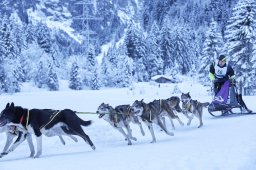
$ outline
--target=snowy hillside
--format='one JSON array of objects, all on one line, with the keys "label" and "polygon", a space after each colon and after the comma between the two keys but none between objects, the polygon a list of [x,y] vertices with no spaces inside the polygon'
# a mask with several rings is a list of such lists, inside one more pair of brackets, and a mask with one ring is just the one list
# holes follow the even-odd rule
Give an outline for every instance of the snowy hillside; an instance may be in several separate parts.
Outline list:
[{"label": "snowy hillside", "polygon": [[[157,142],[153,144],[151,142],[151,136],[146,126],[142,124],[146,135],[142,136],[137,125],[130,125],[133,131],[133,135],[137,137],[137,141],[133,141],[133,145],[129,146],[120,133],[111,127],[108,123],[103,120],[99,119],[97,115],[91,114],[80,114],[79,116],[86,120],[90,119],[94,121],[91,126],[82,128],[90,137],[97,149],[93,152],[90,147],[81,139],[76,143],[68,137],[64,137],[67,146],[62,145],[57,137],[43,137],[43,153],[41,157],[37,159],[28,158],[29,150],[26,141],[13,152],[6,156],[0,159],[0,170],[7,170],[19,169],[54,170],[58,169],[65,170],[76,169],[105,170],[173,170],[179,169],[186,170],[224,170],[228,169],[233,170],[252,170],[256,168],[256,136],[254,132],[256,128],[256,116],[252,115],[248,116],[217,119],[210,116],[205,108],[203,118],[204,126],[199,129],[197,127],[199,123],[197,119],[193,120],[191,126],[181,126],[175,121],[176,130],[172,131],[176,134],[172,137],[167,135],[154,125]],[[23,87],[22,92],[11,95],[0,95],[0,107],[4,108],[7,102],[13,102],[17,105],[29,108],[45,108],[60,109],[69,108],[77,111],[90,112],[95,112],[98,106],[103,102],[108,103],[113,106],[121,104],[131,104],[135,100],[145,99],[146,103],[155,99],[164,99],[176,95],[180,96],[180,93],[176,94],[172,94],[174,87],[172,84],[162,84],[159,88],[158,84],[147,84],[149,83],[135,84],[130,88],[113,89],[73,91],[69,89],[62,82],[61,90],[56,92],[41,91],[33,88],[29,85]],[[206,88],[192,80],[187,79],[185,83],[178,84],[176,87],[183,92],[190,92],[192,97],[201,101],[211,101],[211,97],[208,93]],[[245,97],[245,101],[251,110],[256,111],[255,96]],[[0,149],[2,149],[6,139],[5,134],[0,134]],[[186,125],[187,120],[183,115],[178,115]],[[171,126],[167,118],[168,128],[172,132]]]}]

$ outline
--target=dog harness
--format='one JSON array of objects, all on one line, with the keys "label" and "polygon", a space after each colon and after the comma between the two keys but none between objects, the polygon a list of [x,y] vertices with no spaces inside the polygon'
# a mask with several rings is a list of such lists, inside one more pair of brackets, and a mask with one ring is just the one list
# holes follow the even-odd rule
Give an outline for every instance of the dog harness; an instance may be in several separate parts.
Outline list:
[{"label": "dog harness", "polygon": [[[28,111],[27,110],[27,115],[26,120],[25,129],[27,129],[29,117],[30,113],[29,115],[29,109],[27,109]],[[20,124],[22,124],[24,119],[24,115],[23,113],[20,119]]]},{"label": "dog harness", "polygon": [[[185,109],[191,113],[192,113],[192,109],[191,111],[192,107],[191,100],[189,100],[188,103],[188,107],[186,108]],[[198,106],[200,102],[196,101],[198,100],[192,100],[196,102],[196,106]]]},{"label": "dog harness", "polygon": [[[191,108],[192,109],[191,99],[189,100],[183,101],[182,100],[183,104],[187,104],[183,106],[188,106],[183,108],[186,108],[184,109],[190,112],[191,114],[192,112]],[[197,103],[198,103],[198,102],[197,101]]]},{"label": "dog harness", "polygon": [[186,110],[192,113],[191,107],[192,109],[192,105],[190,101],[191,100],[187,101],[186,107],[187,106],[186,108],[185,106],[185,110]]},{"label": "dog harness", "polygon": [[17,126],[10,126],[9,133],[12,133],[14,135],[18,135]]},{"label": "dog harness", "polygon": [[54,112],[51,116],[49,121],[44,125],[39,128],[41,129],[43,128],[53,121],[56,116],[62,111],[60,110],[58,110]]}]

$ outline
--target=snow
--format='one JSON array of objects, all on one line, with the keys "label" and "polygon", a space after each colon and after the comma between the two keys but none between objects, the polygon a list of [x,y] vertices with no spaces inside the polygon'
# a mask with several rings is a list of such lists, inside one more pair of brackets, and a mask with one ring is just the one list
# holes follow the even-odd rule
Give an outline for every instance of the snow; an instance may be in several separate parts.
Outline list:
[{"label": "snow", "polygon": [[[174,136],[168,136],[155,125],[154,127],[157,143],[149,143],[152,139],[147,127],[143,124],[143,128],[146,134],[142,137],[138,125],[130,124],[133,131],[133,136],[137,137],[137,141],[133,141],[133,145],[128,146],[122,135],[103,120],[98,118],[97,114],[79,114],[80,118],[93,120],[93,124],[87,127],[83,127],[84,131],[89,135],[96,147],[95,152],[79,137],[77,143],[65,135],[66,146],[62,145],[58,137],[43,137],[43,153],[41,157],[36,159],[29,158],[29,149],[26,141],[13,152],[0,159],[0,170],[26,169],[49,170],[54,170],[59,169],[63,170],[78,169],[101,170],[169,170],[175,169],[194,170],[224,170],[228,169],[237,170],[251,170],[256,169],[256,137],[255,133],[256,125],[256,116],[252,115],[217,119],[212,117],[205,108],[203,118],[204,126],[198,130],[199,121],[194,118],[190,126],[181,126],[178,122],[174,120],[176,129],[172,130],[169,120],[165,119],[169,130],[174,132]],[[176,95],[180,96],[180,94],[171,94],[175,85],[173,84],[162,84],[160,88],[157,84],[142,83],[138,83],[129,88],[73,91],[67,88],[67,83],[62,82],[60,91],[52,92],[36,89],[32,84],[26,83],[22,88],[22,92],[10,95],[4,93],[0,97],[0,107],[4,108],[7,102],[13,102],[18,105],[28,108],[45,108],[60,109],[69,108],[77,111],[86,112],[95,112],[98,106],[103,102],[108,103],[113,106],[121,104],[132,104],[133,101],[143,99],[147,102],[157,99],[164,99]],[[183,92],[190,92],[192,98],[203,102],[210,101],[212,97],[208,95],[207,88],[199,84],[193,78],[184,78],[182,83],[176,85]],[[245,102],[252,111],[256,111],[255,96],[244,96]],[[4,147],[6,136],[2,132],[0,135],[0,148]],[[186,125],[187,120],[183,115],[178,115]]]}]

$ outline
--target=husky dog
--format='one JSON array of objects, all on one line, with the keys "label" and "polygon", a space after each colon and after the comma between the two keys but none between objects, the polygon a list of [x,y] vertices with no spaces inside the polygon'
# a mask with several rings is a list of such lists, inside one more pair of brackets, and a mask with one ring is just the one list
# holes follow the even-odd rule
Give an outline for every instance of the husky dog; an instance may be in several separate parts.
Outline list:
[{"label": "husky dog", "polygon": [[33,109],[29,110],[18,106],[14,106],[14,103],[11,103],[11,106],[8,102],[5,109],[2,112],[0,116],[0,127],[8,124],[12,124],[27,130],[28,135],[32,134],[36,134],[37,148],[37,152],[34,156],[35,158],[39,157],[42,153],[42,134],[47,134],[45,135],[51,136],[52,133],[48,132],[58,127],[62,127],[63,132],[74,135],[77,135],[84,139],[91,147],[95,151],[95,147],[88,135],[85,134],[81,126],[87,126],[91,124],[91,121],[85,121],[78,117],[75,112],[69,109],[59,110],[61,111],[56,111],[49,109]]},{"label": "husky dog", "polygon": [[[170,119],[172,126],[173,131],[175,128],[174,124],[172,119],[177,119],[180,124],[180,125],[184,126],[184,124],[180,119],[176,113],[177,112],[182,112],[182,108],[181,110],[179,103],[180,103],[180,98],[176,96],[172,96],[172,97],[166,99],[158,100],[159,102],[159,106],[161,111],[161,115],[164,116],[168,116],[169,120]],[[163,119],[162,119],[165,126],[166,128],[165,120],[163,116]]]},{"label": "husky dog", "polygon": [[139,120],[138,116],[137,116],[133,113],[130,105],[119,105],[115,107],[115,110],[119,113],[125,116],[125,120],[129,123],[131,122],[135,124],[139,125],[140,129],[142,135],[144,136],[145,134],[144,130],[143,130],[141,122]]},{"label": "husky dog", "polygon": [[[108,104],[102,103],[98,108],[96,112],[97,113],[99,114],[99,118],[102,118],[109,123],[121,133],[125,138],[128,142],[128,145],[132,145],[131,139],[132,140],[136,141],[137,139],[134,137],[132,137],[131,129],[128,122],[127,121],[125,117],[127,116],[121,113],[116,111],[113,107]],[[123,126],[127,131],[127,135],[123,129]]]},{"label": "husky dog", "polygon": [[[207,107],[209,104],[209,102],[202,103],[196,100],[192,100],[190,95],[189,92],[187,93],[182,93],[181,97],[182,103],[182,107],[184,115],[189,119],[187,125],[191,125],[190,124],[195,115],[199,119],[200,125],[197,127],[199,128],[203,126],[202,116],[203,112],[203,107]],[[191,117],[190,115],[189,117],[188,113],[192,113]]]},{"label": "husky dog", "polygon": [[165,133],[171,136],[174,136],[174,133],[168,131],[164,125],[161,120],[161,112],[160,108],[159,101],[156,101],[156,100],[147,104],[142,100],[140,101],[136,100],[132,105],[132,109],[135,114],[136,115],[140,116],[140,117],[142,120],[148,127],[151,133],[153,139],[151,143],[157,142],[156,141],[156,140],[153,128],[152,123],[155,123],[160,126],[161,129],[165,131]]}]

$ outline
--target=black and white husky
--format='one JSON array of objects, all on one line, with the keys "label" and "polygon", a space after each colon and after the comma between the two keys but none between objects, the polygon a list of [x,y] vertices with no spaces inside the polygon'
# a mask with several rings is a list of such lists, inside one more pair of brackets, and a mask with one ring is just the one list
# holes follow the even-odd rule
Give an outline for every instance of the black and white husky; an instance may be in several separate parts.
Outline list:
[{"label": "black and white husky", "polygon": [[58,131],[62,126],[62,131],[68,134],[77,135],[84,139],[86,143],[90,145],[93,150],[95,150],[95,147],[88,135],[86,135],[81,126],[87,126],[91,124],[91,121],[85,121],[78,117],[75,112],[69,109],[59,110],[59,111],[48,109],[31,109],[31,110],[23,108],[19,106],[14,106],[14,103],[8,103],[5,108],[2,112],[0,116],[0,127],[11,124],[24,129],[27,131],[27,135],[35,134],[37,143],[37,152],[33,157],[39,157],[42,153],[42,134],[50,136],[52,135],[51,131],[55,129]]}]

